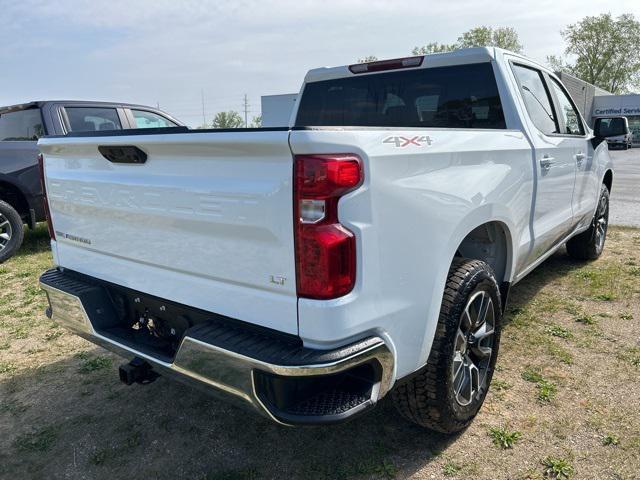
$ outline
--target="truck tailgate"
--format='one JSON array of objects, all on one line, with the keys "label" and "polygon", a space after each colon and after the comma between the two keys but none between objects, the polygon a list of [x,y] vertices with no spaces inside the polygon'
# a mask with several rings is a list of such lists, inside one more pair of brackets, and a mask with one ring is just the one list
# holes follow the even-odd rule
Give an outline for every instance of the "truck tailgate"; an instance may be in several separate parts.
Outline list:
[{"label": "truck tailgate", "polygon": [[[202,132],[144,135],[48,138],[41,139],[39,146],[44,155],[46,184],[56,238],[57,260],[60,266],[183,304],[294,334],[298,332],[297,321],[292,201],[292,157],[288,142],[288,130],[255,132]],[[106,159],[98,150],[98,146],[124,146],[137,146],[148,155],[146,162],[139,164],[115,163]]]}]

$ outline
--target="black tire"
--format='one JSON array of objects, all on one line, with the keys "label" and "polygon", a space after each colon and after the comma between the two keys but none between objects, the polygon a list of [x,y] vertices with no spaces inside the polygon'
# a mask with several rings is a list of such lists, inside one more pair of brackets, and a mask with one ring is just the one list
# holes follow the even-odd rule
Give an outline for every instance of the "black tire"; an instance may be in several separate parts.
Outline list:
[{"label": "black tire", "polygon": [[[392,398],[397,409],[404,417],[421,426],[444,433],[454,433],[462,430],[468,426],[482,406],[491,381],[498,352],[502,315],[500,291],[493,271],[489,265],[479,260],[455,259],[450,268],[444,293],[435,336],[426,366],[397,385],[392,392]],[[494,322],[490,356],[484,360],[486,369],[482,381],[478,380],[477,395],[469,394],[470,402],[465,405],[461,404],[455,390],[458,377],[454,373],[455,358],[464,358],[457,353],[459,334],[462,330],[463,315],[470,300],[478,297],[482,294],[482,300],[491,299],[491,304],[487,300],[487,305],[493,305],[493,318]],[[473,356],[474,350],[470,343],[465,346],[466,355]],[[457,364],[464,368],[466,374],[466,367],[458,360]]]},{"label": "black tire", "polygon": [[24,224],[18,212],[10,205],[0,199],[0,263],[4,262],[15,254],[21,246],[24,235]]},{"label": "black tire", "polygon": [[580,260],[595,260],[603,253],[608,227],[609,205],[609,190],[604,183],[601,187],[598,205],[589,229],[572,238],[567,242],[566,246],[568,254],[573,258]]}]

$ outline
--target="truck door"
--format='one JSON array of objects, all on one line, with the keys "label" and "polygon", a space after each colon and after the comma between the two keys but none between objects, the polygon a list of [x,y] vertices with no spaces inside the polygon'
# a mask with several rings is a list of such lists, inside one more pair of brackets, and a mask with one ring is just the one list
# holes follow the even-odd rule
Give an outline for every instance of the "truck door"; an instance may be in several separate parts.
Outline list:
[{"label": "truck door", "polygon": [[529,130],[533,148],[533,159],[537,181],[534,191],[532,223],[533,237],[527,263],[533,262],[566,237],[573,223],[573,210],[572,205],[576,171],[575,149],[576,145],[573,138],[561,134],[561,129],[545,74],[533,66],[518,62],[511,65],[528,115],[525,119],[529,125]]},{"label": "truck door", "polygon": [[549,76],[548,81],[558,114],[561,133],[565,138],[564,142],[573,151],[573,157],[576,167],[576,178],[572,203],[573,213],[573,226],[578,225],[582,226],[590,223],[599,197],[600,181],[597,174],[593,154],[593,148],[589,140],[583,120],[571,98],[558,80]]}]

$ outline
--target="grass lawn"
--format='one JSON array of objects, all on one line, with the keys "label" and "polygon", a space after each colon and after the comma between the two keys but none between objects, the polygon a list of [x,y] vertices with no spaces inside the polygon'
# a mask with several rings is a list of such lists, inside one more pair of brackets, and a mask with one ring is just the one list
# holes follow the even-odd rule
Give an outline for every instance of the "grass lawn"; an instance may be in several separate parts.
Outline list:
[{"label": "grass lawn", "polygon": [[51,265],[46,227],[28,233],[21,253],[0,267],[0,478],[42,478],[249,479],[268,478],[422,478],[533,479],[546,478],[625,479],[640,477],[640,230],[611,227],[603,258],[593,263],[577,263],[560,251],[513,289],[507,311],[496,375],[484,406],[472,426],[458,436],[448,437],[427,432],[399,418],[387,398],[370,414],[345,425],[294,429],[281,427],[177,383],[162,378],[147,386],[124,387],[117,379],[117,368],[122,360],[58,327],[45,317],[46,298],[36,285],[39,274]]}]

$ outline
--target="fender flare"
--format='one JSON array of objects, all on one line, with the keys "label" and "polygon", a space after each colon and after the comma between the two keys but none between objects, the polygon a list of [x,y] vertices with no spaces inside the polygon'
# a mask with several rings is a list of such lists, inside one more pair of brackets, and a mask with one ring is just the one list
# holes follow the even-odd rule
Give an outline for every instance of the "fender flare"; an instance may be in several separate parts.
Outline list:
[{"label": "fender flare", "polygon": [[[476,228],[490,222],[496,222],[502,225],[506,237],[507,249],[505,273],[509,273],[503,281],[510,282],[513,277],[516,264],[517,253],[512,232],[516,231],[511,213],[507,207],[494,204],[485,204],[469,212],[458,222],[455,230],[451,233],[446,252],[449,262],[442,262],[442,268],[432,273],[438,277],[437,283],[431,298],[430,307],[427,314],[428,318],[438,318],[449,268],[459,246],[466,236]],[[437,325],[436,321],[425,322],[424,335],[421,348],[421,355],[418,363],[422,366],[427,362],[435,335]]]}]

